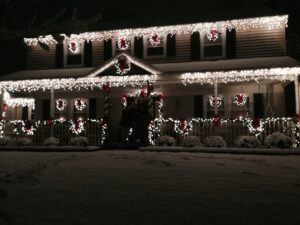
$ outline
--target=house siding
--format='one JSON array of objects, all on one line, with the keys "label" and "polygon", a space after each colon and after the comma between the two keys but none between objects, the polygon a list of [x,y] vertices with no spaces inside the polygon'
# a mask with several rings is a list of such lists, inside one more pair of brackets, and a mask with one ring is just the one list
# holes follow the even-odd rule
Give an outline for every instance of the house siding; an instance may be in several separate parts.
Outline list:
[{"label": "house siding", "polygon": [[30,69],[55,69],[56,67],[56,45],[54,44],[50,45],[49,46],[49,50],[47,50],[43,49],[40,45],[32,46],[30,50],[28,51],[27,56],[27,68]]}]

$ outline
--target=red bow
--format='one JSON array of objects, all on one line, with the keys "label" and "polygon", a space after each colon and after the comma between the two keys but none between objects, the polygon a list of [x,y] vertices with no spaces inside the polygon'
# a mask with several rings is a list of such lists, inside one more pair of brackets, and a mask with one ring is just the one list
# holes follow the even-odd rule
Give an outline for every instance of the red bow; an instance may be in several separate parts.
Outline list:
[{"label": "red bow", "polygon": [[217,115],[215,114],[213,118],[213,122],[215,126],[218,126],[220,121],[220,119],[219,115]]},{"label": "red bow", "polygon": [[106,83],[102,85],[102,88],[103,94],[107,95],[109,92],[109,85],[110,84]]}]

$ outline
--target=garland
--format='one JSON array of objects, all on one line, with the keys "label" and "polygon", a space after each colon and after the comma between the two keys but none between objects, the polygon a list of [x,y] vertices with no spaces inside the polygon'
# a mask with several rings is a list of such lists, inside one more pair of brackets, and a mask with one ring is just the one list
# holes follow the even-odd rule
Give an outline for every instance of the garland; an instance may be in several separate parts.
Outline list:
[{"label": "garland", "polygon": [[118,40],[117,45],[118,43],[118,48],[122,50],[126,50],[128,49],[130,45],[130,41],[126,38],[124,37],[120,37]]},{"label": "garland", "polygon": [[75,102],[75,106],[76,110],[81,111],[85,109],[86,107],[86,100],[82,99],[76,99]]},{"label": "garland", "polygon": [[242,93],[238,94],[234,97],[233,103],[237,105],[238,106],[244,106],[247,102],[247,95],[246,95]]},{"label": "garland", "polygon": [[67,105],[64,99],[57,99],[56,102],[56,109],[60,111],[63,111]]},{"label": "garland", "polygon": [[122,75],[123,75],[128,73],[131,69],[131,65],[129,61],[128,61],[124,58],[120,58],[116,61],[115,66],[116,70],[117,68],[116,73]]},{"label": "garland", "polygon": [[68,47],[71,53],[76,54],[78,54],[80,51],[80,45],[78,41],[72,40],[68,43]]}]

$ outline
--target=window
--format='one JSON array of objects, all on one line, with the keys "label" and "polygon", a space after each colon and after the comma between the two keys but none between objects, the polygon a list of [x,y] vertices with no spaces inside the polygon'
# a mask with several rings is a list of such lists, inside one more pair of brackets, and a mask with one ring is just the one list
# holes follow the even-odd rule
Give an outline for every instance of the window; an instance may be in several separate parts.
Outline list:
[{"label": "window", "polygon": [[153,58],[162,57],[166,57],[166,37],[164,36],[154,35],[150,37],[144,37],[144,58]]},{"label": "window", "polygon": [[133,44],[134,42],[132,37],[132,39],[128,39],[125,37],[122,37],[114,39],[113,44],[113,55],[118,55],[120,53],[126,53],[133,54]]},{"label": "window", "polygon": [[209,35],[205,34],[201,35],[201,45],[200,43],[201,49],[201,53],[202,59],[216,59],[225,58],[226,53],[225,51],[225,47],[226,33],[225,31],[221,33],[216,33],[218,34],[216,40],[213,40],[215,41],[209,39]]},{"label": "window", "polygon": [[64,46],[64,50],[65,54],[64,63],[66,67],[78,67],[83,66],[84,44],[83,42],[73,41],[69,41],[71,42],[66,42]]}]

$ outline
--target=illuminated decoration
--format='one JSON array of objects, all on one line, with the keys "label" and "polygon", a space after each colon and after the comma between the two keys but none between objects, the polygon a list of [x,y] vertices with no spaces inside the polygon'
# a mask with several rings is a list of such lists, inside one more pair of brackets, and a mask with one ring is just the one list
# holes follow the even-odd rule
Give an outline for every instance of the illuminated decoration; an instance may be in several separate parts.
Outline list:
[{"label": "illuminated decoration", "polygon": [[247,97],[248,99],[247,95],[246,95],[242,93],[238,94],[234,97],[233,103],[237,105],[238,106],[244,106],[247,102]]},{"label": "illuminated decoration", "polygon": [[192,125],[192,121],[190,120],[191,121],[181,120],[174,120],[174,131],[178,134],[184,136],[190,135],[189,134],[192,130],[193,126]]},{"label": "illuminated decoration", "polygon": [[5,122],[2,118],[0,121],[0,138],[3,138],[4,134],[4,129],[3,129]]},{"label": "illuminated decoration", "polygon": [[6,117],[7,108],[7,104],[4,103],[2,106],[2,119]]},{"label": "illuminated decoration", "polygon": [[224,71],[206,72],[186,73],[182,74],[182,81],[184,85],[196,83],[204,84],[205,83],[209,83],[213,85],[214,81],[225,83],[234,82],[243,82],[254,81],[258,82],[263,79],[276,80],[284,81],[286,80],[290,81],[294,81],[296,76],[300,73],[300,67],[287,67],[283,68],[262,69],[248,70],[242,70]]},{"label": "illuminated decoration", "polygon": [[[214,96],[210,96],[209,99],[209,103],[212,108],[216,107],[215,106],[215,100],[216,100]],[[217,99],[217,107],[220,107],[222,104],[222,98],[218,96]]]},{"label": "illuminated decoration", "polygon": [[209,40],[213,42],[215,42],[218,38],[218,34],[219,36],[217,29],[216,28],[212,28],[207,34],[208,41]]},{"label": "illuminated decoration", "polygon": [[76,109],[76,110],[81,111],[85,109],[86,107],[86,100],[82,99],[76,99],[74,105]]},{"label": "illuminated decoration", "polygon": [[[77,34],[71,34],[69,38],[66,34],[60,34],[65,37],[65,40],[71,39],[73,40],[75,39],[82,42],[87,41],[101,41],[113,38],[124,37],[130,39],[134,37],[140,37],[144,36],[148,37],[154,34],[160,34],[161,36],[165,36],[169,34],[181,35],[182,34],[191,34],[198,31],[203,34],[207,34],[211,29],[213,27],[218,30],[223,31],[227,29],[246,30],[258,28],[268,29],[269,30],[287,27],[288,17],[287,15],[281,15],[279,16],[275,16],[259,17],[243,19],[229,20],[214,22],[197,23],[181,25],[177,25],[154,27],[143,28],[129,29],[123,29],[106,31],[94,32],[88,32]],[[30,45],[35,42],[35,38],[24,38],[24,42]]]},{"label": "illuminated decoration", "polygon": [[67,105],[65,100],[63,99],[57,99],[56,102],[56,109],[60,111],[63,111]]},{"label": "illuminated decoration", "polygon": [[161,44],[161,38],[162,38],[161,36],[157,34],[154,34],[150,36],[149,41],[150,45],[153,46],[157,46]]},{"label": "illuminated decoration", "polygon": [[18,135],[20,134],[20,130],[23,134],[30,136],[34,135],[34,131],[36,130],[35,125],[36,124],[32,121],[15,120],[10,121],[10,123],[14,125],[14,127],[13,132]]},{"label": "illuminated decoration", "polygon": [[220,122],[220,118],[218,114],[217,116],[216,113],[213,118],[213,124],[216,126],[218,126]]},{"label": "illuminated decoration", "polygon": [[74,121],[70,121],[71,125],[70,129],[74,135],[75,134],[78,135],[84,132],[84,122],[81,120],[76,120]]},{"label": "illuminated decoration", "polygon": [[76,54],[80,53],[80,44],[79,42],[75,40],[72,40],[68,42],[68,49],[69,49],[71,53]]},{"label": "illuminated decoration", "polygon": [[19,107],[32,107],[34,110],[35,106],[35,99],[31,98],[11,98],[10,94],[6,91],[5,91],[3,95],[3,98],[5,102],[6,106],[14,108]]},{"label": "illuminated decoration", "polygon": [[126,74],[130,71],[131,67],[131,65],[129,61],[124,57],[120,58],[119,57],[116,61],[115,66],[117,70],[116,69],[116,73],[122,75]]},{"label": "illuminated decoration", "polygon": [[118,40],[117,45],[118,43],[118,48],[121,50],[127,50],[130,46],[130,40],[129,40],[125,37],[120,37]]},{"label": "illuminated decoration", "polygon": [[35,46],[39,43],[38,42],[48,45],[57,44],[59,43],[54,39],[52,35],[47,35],[43,36],[39,36],[38,38],[24,38],[24,42],[29,46]]},{"label": "illuminated decoration", "polygon": [[131,126],[128,132],[128,134],[126,140],[128,143],[129,141],[129,139],[133,132],[133,128]]},{"label": "illuminated decoration", "polygon": [[108,128],[106,123],[103,123],[103,120],[101,120],[101,129],[102,127],[101,132],[101,144],[105,144],[104,143],[107,137],[107,128]]},{"label": "illuminated decoration", "polygon": [[246,123],[250,133],[256,135],[254,136],[259,136],[264,130],[264,122],[257,118],[252,119],[254,120],[248,119],[246,119]]}]

